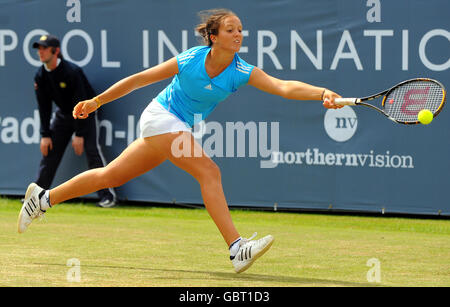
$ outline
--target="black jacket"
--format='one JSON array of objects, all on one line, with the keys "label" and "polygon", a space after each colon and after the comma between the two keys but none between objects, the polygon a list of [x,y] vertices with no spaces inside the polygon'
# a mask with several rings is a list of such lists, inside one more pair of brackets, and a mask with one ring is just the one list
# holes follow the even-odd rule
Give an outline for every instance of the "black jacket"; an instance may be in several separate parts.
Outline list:
[{"label": "black jacket", "polygon": [[72,112],[75,105],[80,101],[93,98],[95,96],[95,92],[87,79],[81,68],[75,64],[62,59],[60,63],[55,70],[48,72],[42,64],[35,76],[35,91],[38,103],[41,123],[41,128],[40,132],[42,137],[51,137],[50,126],[50,121],[52,113],[52,102],[55,102],[61,113],[66,117],[68,121],[72,120],[75,127],[75,132],[77,136],[82,136],[86,135],[87,131],[86,121],[80,120],[74,120],[72,116]]}]

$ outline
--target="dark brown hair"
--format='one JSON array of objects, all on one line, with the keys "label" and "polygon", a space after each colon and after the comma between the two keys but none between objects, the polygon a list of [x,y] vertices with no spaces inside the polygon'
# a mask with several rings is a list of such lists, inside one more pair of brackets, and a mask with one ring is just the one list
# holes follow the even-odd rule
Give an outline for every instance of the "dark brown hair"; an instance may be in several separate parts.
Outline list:
[{"label": "dark brown hair", "polygon": [[207,10],[199,12],[198,14],[202,22],[194,29],[203,37],[204,42],[209,46],[212,46],[213,42],[212,43],[210,35],[217,35],[220,25],[225,18],[229,16],[238,16],[230,10],[226,9],[210,9],[212,10]]},{"label": "dark brown hair", "polygon": [[[51,47],[51,51],[53,55],[54,54],[56,53],[56,48],[60,48],[61,47]],[[61,48],[60,50],[60,51],[58,55],[58,58],[63,59],[63,56],[61,52]]]}]

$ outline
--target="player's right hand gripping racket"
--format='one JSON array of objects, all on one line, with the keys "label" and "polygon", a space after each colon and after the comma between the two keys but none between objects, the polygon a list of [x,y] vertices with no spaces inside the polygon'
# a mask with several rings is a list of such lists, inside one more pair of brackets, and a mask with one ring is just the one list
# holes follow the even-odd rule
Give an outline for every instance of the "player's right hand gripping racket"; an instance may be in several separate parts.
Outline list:
[{"label": "player's right hand gripping racket", "polygon": [[[445,104],[446,98],[446,91],[443,85],[436,80],[424,78],[417,78],[402,82],[389,89],[374,95],[369,96],[362,98],[335,98],[335,104],[342,105],[361,105],[369,107],[378,111],[396,123],[405,124],[419,124],[417,116],[420,111],[424,109],[430,110],[433,114],[433,118],[439,114]],[[371,104],[365,102],[381,97],[384,96],[381,105],[381,109]]]}]

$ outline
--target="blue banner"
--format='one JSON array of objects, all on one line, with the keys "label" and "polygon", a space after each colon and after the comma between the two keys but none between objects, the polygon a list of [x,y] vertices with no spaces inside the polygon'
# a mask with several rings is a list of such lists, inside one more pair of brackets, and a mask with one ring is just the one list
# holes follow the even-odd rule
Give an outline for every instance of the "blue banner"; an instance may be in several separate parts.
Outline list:
[{"label": "blue banner", "polygon": [[[445,215],[450,215],[450,192],[447,188],[450,150],[450,132],[449,113],[446,109],[429,125],[406,126],[395,124],[376,112],[363,107],[346,107],[340,110],[327,110],[318,102],[295,102],[264,93],[250,86],[244,86],[217,107],[210,117],[194,128],[194,134],[205,150],[221,168],[225,193],[230,206],[256,207]],[[35,180],[41,155],[39,148],[39,115],[33,87],[33,76],[41,63],[31,43],[44,34],[51,33],[59,36],[64,57],[81,66],[98,94],[121,78],[158,64],[201,42],[194,29],[199,20],[196,14],[202,10],[225,6],[223,1],[78,0],[58,1],[46,0],[24,1],[0,0],[0,104],[0,153],[2,168],[0,175],[0,193],[4,195],[22,195],[30,181]],[[434,78],[448,86],[450,82],[450,31],[447,13],[450,9],[450,2],[441,0],[322,0],[312,1],[228,0],[225,5],[239,16],[243,24],[244,43],[239,54],[244,60],[281,79],[296,80],[329,88],[346,97],[366,96],[388,88],[401,81],[417,77]],[[139,134],[139,117],[144,108],[171,80],[167,80],[139,90],[103,107],[100,113],[100,144],[108,161],[114,160]],[[187,174],[169,163],[164,164],[117,189],[118,197],[123,200],[172,203],[203,203],[198,184]],[[85,158],[76,156],[69,145],[57,174],[56,185],[87,169]]]}]

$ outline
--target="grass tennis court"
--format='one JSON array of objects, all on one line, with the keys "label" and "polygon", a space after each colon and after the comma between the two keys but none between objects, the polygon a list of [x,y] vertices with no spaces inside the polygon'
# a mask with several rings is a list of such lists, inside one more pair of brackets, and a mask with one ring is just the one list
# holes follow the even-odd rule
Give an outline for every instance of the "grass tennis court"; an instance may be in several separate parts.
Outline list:
[{"label": "grass tennis court", "polygon": [[[140,286],[223,287],[372,286],[450,286],[450,221],[441,219],[424,219],[358,216],[232,210],[232,217],[242,236],[249,237],[257,230],[259,237],[269,234],[275,235],[275,242],[271,249],[243,274],[235,274],[228,258],[227,247],[205,209],[124,206],[108,209],[101,209],[90,203],[83,204],[71,203],[58,206],[51,210],[44,221],[35,221],[24,235],[17,234],[16,219],[22,203],[17,199],[0,198],[0,286]],[[67,282],[67,272],[72,268],[67,265],[67,260],[77,258],[80,264],[81,282]],[[374,258],[379,262],[380,282],[368,282],[367,273],[374,268],[367,265],[368,260]]]}]

